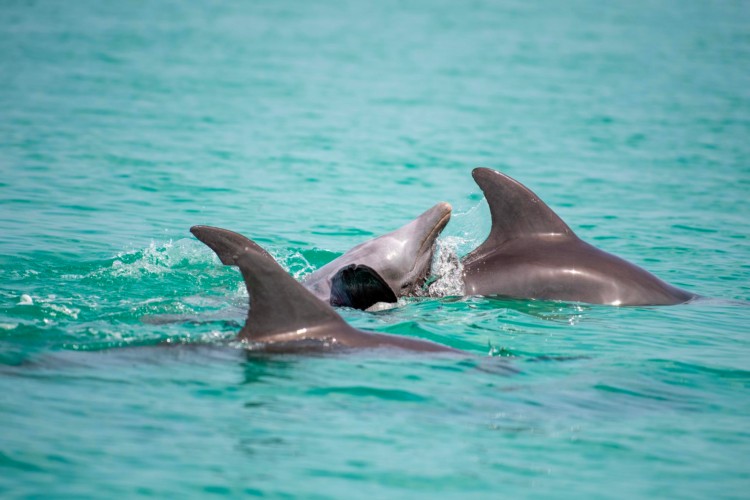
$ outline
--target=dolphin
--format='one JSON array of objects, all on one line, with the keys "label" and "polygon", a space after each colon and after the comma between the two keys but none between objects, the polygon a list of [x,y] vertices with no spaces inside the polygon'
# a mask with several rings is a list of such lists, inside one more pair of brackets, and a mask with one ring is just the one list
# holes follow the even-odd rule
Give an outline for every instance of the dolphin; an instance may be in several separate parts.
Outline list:
[{"label": "dolphin", "polygon": [[414,220],[394,231],[360,244],[305,278],[302,283],[318,298],[332,305],[366,309],[378,302],[396,302],[398,297],[409,295],[420,289],[429,273],[436,239],[451,218],[451,205],[442,201],[426,211]]},{"label": "dolphin", "polygon": [[315,296],[286,272],[267,252],[254,242],[237,233],[224,229],[206,226],[193,226],[190,231],[217,254],[223,264],[238,266],[241,271],[248,291],[250,306],[245,324],[238,335],[239,339],[273,352],[295,352],[319,349],[354,348],[364,349],[393,348],[409,351],[458,354],[463,352],[452,348],[425,340],[363,331],[351,327],[330,306]]},{"label": "dolphin", "polygon": [[485,195],[490,208],[492,225],[488,239],[462,259],[466,295],[497,295],[519,298],[555,300],[615,305],[670,305],[684,303],[698,296],[670,285],[641,268],[618,257],[598,249],[578,238],[570,228],[543,202],[534,193],[517,181],[499,172],[485,168],[476,168],[471,174]]}]

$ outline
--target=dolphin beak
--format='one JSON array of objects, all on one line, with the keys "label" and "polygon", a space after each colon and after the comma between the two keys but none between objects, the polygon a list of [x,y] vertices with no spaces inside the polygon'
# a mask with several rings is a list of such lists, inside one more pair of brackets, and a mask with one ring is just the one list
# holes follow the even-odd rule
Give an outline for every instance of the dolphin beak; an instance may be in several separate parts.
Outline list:
[{"label": "dolphin beak", "polygon": [[417,222],[422,226],[423,234],[420,243],[420,253],[428,251],[432,246],[439,235],[448,223],[450,219],[452,208],[450,204],[446,202],[442,202],[435,205],[417,218]]}]

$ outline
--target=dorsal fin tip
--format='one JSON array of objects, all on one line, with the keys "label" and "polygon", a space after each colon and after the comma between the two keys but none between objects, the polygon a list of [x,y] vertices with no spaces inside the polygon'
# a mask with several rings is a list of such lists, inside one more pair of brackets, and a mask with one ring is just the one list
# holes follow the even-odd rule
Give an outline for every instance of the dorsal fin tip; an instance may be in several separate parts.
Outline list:
[{"label": "dorsal fin tip", "polygon": [[472,172],[472,176],[484,193],[486,198],[488,194],[486,191],[494,186],[503,186],[507,189],[515,189],[528,195],[532,200],[540,201],[539,197],[523,184],[511,177],[499,171],[484,167],[477,167]]}]

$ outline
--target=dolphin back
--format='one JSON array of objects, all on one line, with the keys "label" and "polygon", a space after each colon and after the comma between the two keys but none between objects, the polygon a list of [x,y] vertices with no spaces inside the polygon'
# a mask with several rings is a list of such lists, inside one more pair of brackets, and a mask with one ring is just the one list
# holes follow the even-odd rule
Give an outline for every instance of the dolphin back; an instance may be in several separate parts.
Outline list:
[{"label": "dolphin back", "polygon": [[294,333],[299,331],[317,329],[317,327],[345,324],[332,308],[319,300],[285,271],[267,252],[254,242],[239,234],[225,229],[207,226],[193,226],[190,230],[198,239],[211,248],[225,265],[234,265],[240,268],[248,291],[250,307],[244,328],[240,331],[239,338],[256,341],[267,341],[277,335]]},{"label": "dolphin back", "polygon": [[472,294],[491,295],[552,300],[561,300],[614,305],[663,305],[683,303],[697,296],[669,285],[639,266],[594,247],[578,238],[559,216],[530,190],[517,181],[499,172],[480,167],[471,173],[485,195],[491,212],[492,226],[487,240],[463,259],[465,289]]}]

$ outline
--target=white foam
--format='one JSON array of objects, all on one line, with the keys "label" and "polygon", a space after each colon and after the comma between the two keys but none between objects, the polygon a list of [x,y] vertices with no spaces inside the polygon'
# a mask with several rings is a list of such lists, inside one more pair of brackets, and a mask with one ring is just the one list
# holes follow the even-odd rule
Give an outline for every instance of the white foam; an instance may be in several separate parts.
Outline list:
[{"label": "white foam", "polygon": [[399,303],[377,302],[365,310],[368,312],[377,312],[391,309],[399,306]]},{"label": "white foam", "polygon": [[437,241],[432,266],[432,272],[437,278],[434,282],[430,284],[428,289],[430,297],[460,296],[464,294],[463,269],[461,261],[458,255],[458,248],[465,243],[465,239],[457,236],[448,236]]},{"label": "white foam", "polygon": [[[159,275],[169,273],[178,267],[192,264],[219,261],[214,253],[206,250],[202,244],[188,239],[181,239],[175,242],[169,241],[158,244],[152,241],[149,246],[141,249],[121,252],[117,254],[109,267],[99,269],[83,277],[96,277],[107,276],[117,278],[123,277],[130,278],[140,278],[146,275]],[[67,278],[76,278],[72,275]]]},{"label": "white foam", "polygon": [[57,316],[57,313],[67,316],[71,317],[73,319],[77,319],[81,309],[69,308],[64,305],[50,304],[45,304],[45,309],[49,309],[53,311],[51,314],[53,317]]},{"label": "white foam", "polygon": [[305,277],[307,275],[315,271],[315,269],[301,252],[288,250],[275,250],[269,252],[280,265],[298,281]]}]

